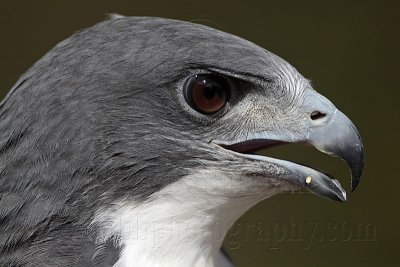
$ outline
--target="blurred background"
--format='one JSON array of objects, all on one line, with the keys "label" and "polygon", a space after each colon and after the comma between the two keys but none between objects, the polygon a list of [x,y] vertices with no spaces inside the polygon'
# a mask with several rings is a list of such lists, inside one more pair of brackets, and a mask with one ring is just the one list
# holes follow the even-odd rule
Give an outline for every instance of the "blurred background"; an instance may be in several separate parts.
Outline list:
[{"label": "blurred background", "polygon": [[[203,24],[241,36],[281,56],[293,65],[307,78],[311,79],[315,89],[327,97],[339,108],[351,118],[360,131],[366,149],[366,165],[363,177],[357,191],[348,194],[348,203],[335,203],[308,193],[283,194],[264,201],[246,213],[231,229],[225,241],[225,248],[237,266],[399,266],[400,181],[398,157],[399,117],[399,44],[400,36],[399,1],[251,1],[236,2],[230,1],[160,1],[149,0],[143,1],[64,1],[9,1],[1,0],[0,8],[0,98],[4,96],[23,72],[55,45],[75,32],[105,19],[107,12],[133,16],[158,16],[185,20]],[[266,151],[270,155],[309,164],[336,176],[349,193],[350,192],[350,175],[344,163],[309,148],[294,146],[287,146]]]}]

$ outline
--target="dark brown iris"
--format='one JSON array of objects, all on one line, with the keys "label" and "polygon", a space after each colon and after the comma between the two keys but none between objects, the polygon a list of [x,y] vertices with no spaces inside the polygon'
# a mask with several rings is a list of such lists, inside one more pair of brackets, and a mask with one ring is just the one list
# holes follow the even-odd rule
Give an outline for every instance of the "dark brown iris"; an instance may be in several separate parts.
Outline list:
[{"label": "dark brown iris", "polygon": [[185,97],[187,102],[196,110],[204,114],[210,114],[215,113],[225,106],[229,96],[229,87],[226,81],[221,77],[217,75],[213,74],[204,74],[200,75],[196,75],[190,78],[186,84],[186,88]]}]

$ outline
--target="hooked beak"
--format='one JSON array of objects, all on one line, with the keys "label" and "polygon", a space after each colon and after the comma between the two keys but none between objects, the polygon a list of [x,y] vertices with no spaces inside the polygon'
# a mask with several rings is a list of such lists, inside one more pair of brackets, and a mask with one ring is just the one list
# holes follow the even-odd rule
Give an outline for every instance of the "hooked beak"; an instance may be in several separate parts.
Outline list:
[{"label": "hooked beak", "polygon": [[340,111],[336,110],[330,123],[317,129],[312,130],[307,141],[322,152],[339,157],[344,160],[350,169],[352,178],[351,183],[352,191],[354,191],[359,183],[362,173],[364,165],[364,151],[362,142],[359,133],[354,125],[347,116]]},{"label": "hooked beak", "polygon": [[[268,139],[268,133],[244,140],[237,142],[214,142],[218,145],[241,157],[251,160],[265,162],[265,164],[274,164],[285,171],[278,177],[294,183],[318,195],[334,200],[343,202],[346,201],[346,193],[338,181],[327,174],[317,170],[295,163],[287,161],[249,153],[278,145],[289,143],[305,143],[313,146],[322,152],[339,157],[344,160],[350,169],[352,178],[351,181],[352,191],[354,191],[358,184],[363,171],[364,163],[364,154],[363,145],[359,134],[355,126],[346,115],[335,108],[330,113],[329,119],[317,127],[310,127],[310,131],[305,137],[295,140],[291,140],[283,135],[281,139],[275,138],[280,135],[275,134],[272,139]],[[329,101],[325,98],[319,100]]]}]

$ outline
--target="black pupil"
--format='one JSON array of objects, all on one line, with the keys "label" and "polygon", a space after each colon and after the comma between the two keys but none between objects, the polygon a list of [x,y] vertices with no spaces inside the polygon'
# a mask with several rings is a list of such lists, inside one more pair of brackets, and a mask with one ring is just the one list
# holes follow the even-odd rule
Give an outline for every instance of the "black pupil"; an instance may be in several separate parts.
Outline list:
[{"label": "black pupil", "polygon": [[219,97],[222,97],[222,91],[220,87],[211,86],[207,86],[204,91],[204,96],[206,99],[210,99],[214,98],[217,93]]}]

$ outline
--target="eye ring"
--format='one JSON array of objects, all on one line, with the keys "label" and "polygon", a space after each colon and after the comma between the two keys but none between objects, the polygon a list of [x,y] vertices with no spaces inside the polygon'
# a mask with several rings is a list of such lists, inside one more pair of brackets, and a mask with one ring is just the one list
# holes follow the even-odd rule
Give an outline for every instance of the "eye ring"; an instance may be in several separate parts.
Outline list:
[{"label": "eye ring", "polygon": [[189,106],[195,110],[203,114],[207,115],[211,115],[216,113],[225,107],[228,102],[230,98],[230,92],[231,90],[230,85],[226,79],[223,76],[215,74],[198,74],[188,78],[184,85],[183,89],[184,97]]}]

